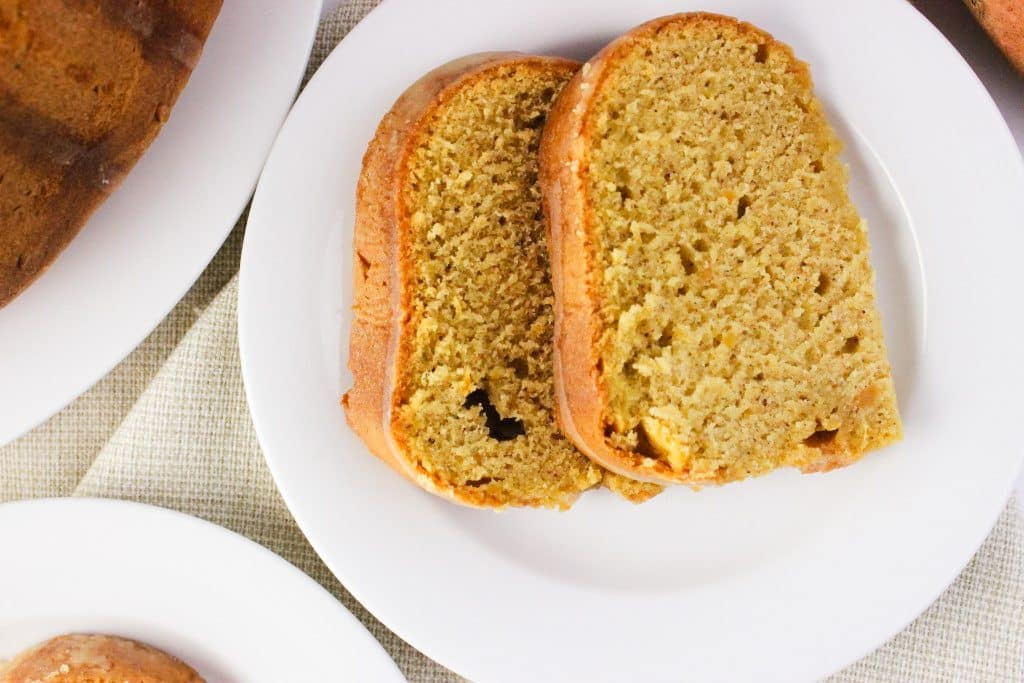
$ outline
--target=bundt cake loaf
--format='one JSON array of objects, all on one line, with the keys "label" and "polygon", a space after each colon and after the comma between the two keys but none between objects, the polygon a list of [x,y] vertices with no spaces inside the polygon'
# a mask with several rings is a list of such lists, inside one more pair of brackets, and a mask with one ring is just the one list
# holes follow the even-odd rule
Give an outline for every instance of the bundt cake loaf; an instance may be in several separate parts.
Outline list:
[{"label": "bundt cake loaf", "polygon": [[[605,473],[558,432],[553,413],[552,352],[552,295],[537,173],[537,147],[551,101],[580,65],[566,60],[499,53],[467,56],[433,71],[408,89],[383,119],[365,156],[358,188],[354,249],[355,290],[349,361],[355,384],[343,399],[349,423],[374,453],[426,490],[457,502],[478,507],[535,506],[567,508],[581,492],[600,483]],[[639,501],[660,490],[656,486],[615,478],[615,490]]]},{"label": "bundt cake loaf", "polygon": [[42,273],[80,229],[92,211],[113,190],[158,133],[199,58],[205,40],[220,9],[219,0],[0,0],[0,307],[12,299]]},{"label": "bundt cake loaf", "polygon": [[550,114],[541,149],[540,180],[552,231],[550,242],[556,305],[555,369],[559,416],[564,432],[600,465],[643,480],[699,485],[740,479],[788,465],[813,472],[845,465],[901,437],[901,425],[875,297],[866,227],[847,194],[847,170],[839,158],[840,145],[812,91],[808,69],[788,47],[752,25],[722,16],[698,13],[665,17],[645,24],[609,44],[568,83]]},{"label": "bundt cake loaf", "polygon": [[1024,4],[1019,0],[965,0],[965,3],[988,34],[1019,72],[1024,76]]},{"label": "bundt cake loaf", "polygon": [[24,652],[6,664],[0,661],[0,683],[203,683],[203,679],[190,667],[174,657],[152,647],[135,641],[112,636],[75,634],[56,637]]}]

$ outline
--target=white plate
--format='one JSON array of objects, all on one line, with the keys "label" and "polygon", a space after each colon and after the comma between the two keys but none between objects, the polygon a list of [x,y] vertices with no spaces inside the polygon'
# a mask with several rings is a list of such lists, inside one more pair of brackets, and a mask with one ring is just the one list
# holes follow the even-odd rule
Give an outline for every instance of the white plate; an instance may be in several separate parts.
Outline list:
[{"label": "white plate", "polygon": [[11,441],[55,413],[106,374],[144,339],[191,286],[221,245],[248,200],[274,138],[291,105],[306,64],[319,17],[320,0],[225,0],[199,63],[163,130],[118,190],[98,209],[78,236],[40,279],[0,312],[0,445]]},{"label": "white plate", "polygon": [[[958,54],[908,3],[874,0],[837,7],[814,0],[757,1],[601,0],[424,3],[388,0],[342,43],[307,88],[283,129],[261,181],[248,225],[241,272],[240,335],[245,380],[260,442],[289,507],[320,555],[354,595],[390,628],[423,652],[474,680],[649,680],[799,681],[825,676],[869,653],[923,611],[955,577],[985,538],[1006,500],[1024,453],[1018,433],[1024,372],[1019,292],[1024,167],[1005,125],[987,94]],[[378,120],[402,90],[429,68],[461,54],[500,48],[586,57],[611,37],[647,19],[691,7],[741,16],[770,30],[811,64],[819,94],[846,143],[854,197],[869,222],[881,303],[906,431],[905,442],[828,475],[803,476],[791,471],[700,493],[678,488],[636,508],[604,492],[588,493],[571,512],[521,511],[495,514],[456,507],[416,489],[373,458],[346,425],[337,398],[351,381],[345,368],[350,311],[350,252],[354,191],[362,154]]]},{"label": "white plate", "polygon": [[53,499],[0,505],[0,537],[4,555],[0,565],[0,659],[8,658],[34,643],[65,633],[80,632],[114,634],[147,642],[188,662],[210,683],[281,683],[287,681],[403,681],[401,674],[376,640],[330,593],[286,561],[257,544],[213,524],[169,510],[120,501],[93,499]]}]

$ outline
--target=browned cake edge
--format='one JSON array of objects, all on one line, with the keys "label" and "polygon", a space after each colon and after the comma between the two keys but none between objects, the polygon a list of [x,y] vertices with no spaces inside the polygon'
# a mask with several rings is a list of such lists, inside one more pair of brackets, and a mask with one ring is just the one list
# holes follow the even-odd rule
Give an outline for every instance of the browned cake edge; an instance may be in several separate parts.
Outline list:
[{"label": "browned cake edge", "polygon": [[0,683],[22,683],[26,681],[58,680],[63,681],[129,680],[140,683],[204,683],[202,679],[194,669],[174,656],[141,642],[114,636],[77,634],[70,634],[56,637],[32,647],[18,655],[6,665],[0,663]]},{"label": "browned cake edge", "polygon": [[[716,22],[755,34],[788,56],[797,77],[811,87],[811,77],[805,64],[793,55],[791,48],[757,27],[724,15],[696,12],[661,17],[640,25],[611,42],[586,64],[563,89],[549,115],[540,146],[539,175],[547,224],[555,302],[555,329],[554,370],[557,419],[564,434],[585,454],[606,469],[643,482],[691,484],[687,472],[676,472],[664,462],[610,446],[603,433],[608,393],[601,380],[598,341],[601,335],[600,296],[596,284],[596,251],[592,213],[587,207],[584,166],[591,133],[586,124],[598,92],[612,67],[619,62],[636,42],[659,32],[664,26],[679,22]],[[815,464],[815,471],[829,470],[849,463],[846,453],[823,453],[823,459]],[[699,485],[725,483],[717,480],[702,480]]]},{"label": "browned cake edge", "polygon": [[964,0],[966,4],[977,20],[1021,75],[1024,76],[1024,5],[1018,0]]},{"label": "browned cake edge", "polygon": [[393,414],[396,410],[395,379],[400,376],[398,366],[410,353],[400,345],[411,339],[404,326],[409,322],[410,290],[402,285],[412,279],[411,265],[402,248],[403,237],[410,233],[410,216],[401,208],[400,197],[403,171],[423,127],[434,111],[462,88],[485,75],[496,66],[520,63],[566,64],[578,69],[577,63],[557,58],[529,56],[507,52],[475,54],[447,63],[424,76],[403,93],[382,120],[366,151],[358,184],[353,248],[354,318],[350,335],[349,367],[353,376],[353,387],[341,398],[349,425],[362,438],[372,452],[398,472],[426,490],[458,503],[475,507],[502,507],[507,504],[474,487],[455,487],[414,463],[393,429]]},{"label": "browned cake edge", "polygon": [[[158,24],[161,30],[150,36],[138,36],[150,56],[151,68],[139,87],[140,99],[132,114],[96,145],[85,149],[72,137],[50,126],[39,126],[32,112],[25,111],[15,102],[0,98],[0,139],[8,136],[19,155],[34,163],[48,163],[55,156],[52,150],[57,149],[57,157],[75,149],[73,161],[68,166],[54,168],[52,172],[60,177],[61,188],[59,197],[40,218],[40,255],[10,276],[0,272],[0,308],[4,307],[43,274],[82,228],[95,210],[120,184],[160,131],[179,95],[187,83],[204,44],[221,9],[222,0],[204,0],[181,8],[174,2],[165,3]],[[119,3],[109,2],[102,6],[113,15],[124,14],[126,10]],[[167,41],[176,36],[187,43],[187,49],[177,47]]]}]

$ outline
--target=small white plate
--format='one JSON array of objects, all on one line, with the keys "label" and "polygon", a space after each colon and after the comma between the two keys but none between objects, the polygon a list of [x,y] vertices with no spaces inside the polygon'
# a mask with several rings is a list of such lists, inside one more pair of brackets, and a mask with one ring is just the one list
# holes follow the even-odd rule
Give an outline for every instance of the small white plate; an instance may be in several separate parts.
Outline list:
[{"label": "small white plate", "polygon": [[285,560],[239,535],[199,519],[165,509],[120,501],[96,499],[52,499],[0,505],[0,659],[9,658],[28,646],[57,635],[74,632],[111,634],[143,641],[176,656],[194,667],[210,683],[282,683],[288,681],[403,681],[401,674],[377,641],[330,593]]},{"label": "small white plate", "polygon": [[89,220],[88,224],[42,277],[0,312],[0,446],[11,441],[61,409],[105,375],[149,334],[195,281],[228,235],[250,196],[274,138],[291,105],[305,68],[319,19],[321,0],[225,0],[197,67],[161,133],[123,183]]},{"label": "small white plate", "polygon": [[[414,647],[473,680],[650,680],[797,681],[821,678],[869,653],[922,612],[959,573],[988,533],[1007,499],[1024,451],[1014,427],[1020,420],[1024,368],[1019,292],[1024,166],[1002,119],[985,90],[952,47],[906,2],[871,0],[842,6],[810,0],[696,2],[688,0],[522,0],[512,3],[386,1],[346,38],[306,89],[281,133],[257,191],[243,253],[239,315],[244,376],[258,434],[277,482],[300,526],[329,566],[367,608]],[[645,20],[685,9],[713,10],[745,18],[771,31],[810,63],[817,90],[846,145],[854,198],[869,222],[880,299],[906,432],[906,440],[851,467],[825,475],[803,476],[791,471],[697,493],[679,487],[635,508],[604,492],[589,493],[568,513],[519,510],[496,514],[457,507],[418,490],[373,458],[346,425],[337,398],[351,383],[345,366],[351,302],[350,267],[354,192],[362,154],[379,119],[403,89],[430,68],[462,54],[502,48],[586,58],[613,36]]]}]

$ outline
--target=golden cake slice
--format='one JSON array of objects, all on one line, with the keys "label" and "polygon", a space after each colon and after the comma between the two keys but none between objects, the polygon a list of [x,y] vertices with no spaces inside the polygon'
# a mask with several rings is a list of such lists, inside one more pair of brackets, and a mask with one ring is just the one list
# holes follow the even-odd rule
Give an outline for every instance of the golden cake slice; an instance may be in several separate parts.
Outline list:
[{"label": "golden cake slice", "polygon": [[118,185],[158,133],[197,62],[222,0],[74,0],[0,0],[0,307],[9,302],[45,270],[82,227],[89,215]]},{"label": "golden cake slice", "polygon": [[22,653],[6,664],[0,661],[0,683],[203,683],[203,679],[190,667],[174,657],[152,647],[132,640],[112,636],[75,634],[56,637]]},{"label": "golden cake slice", "polygon": [[846,193],[847,170],[839,158],[840,144],[814,96],[807,66],[765,31],[728,17],[699,13],[665,17],[640,26],[607,46],[567,85],[551,113],[541,148],[540,177],[552,233],[550,241],[556,304],[555,371],[559,419],[565,433],[597,463],[623,474],[649,481],[701,484],[728,482],[787,466],[813,472],[845,465],[901,437],[901,425],[875,297],[866,228]]},{"label": "golden cake slice", "polygon": [[[605,472],[576,450],[558,430],[553,416],[552,347],[552,295],[537,170],[537,148],[550,103],[580,65],[561,59],[494,53],[463,58],[433,71],[408,89],[382,121],[365,155],[358,190],[354,244],[355,318],[351,332],[349,364],[355,384],[343,399],[349,423],[375,454],[426,490],[462,504],[483,507],[526,506],[568,507],[581,492],[600,483]],[[616,478],[616,490],[636,500],[651,496],[658,487]]]}]

